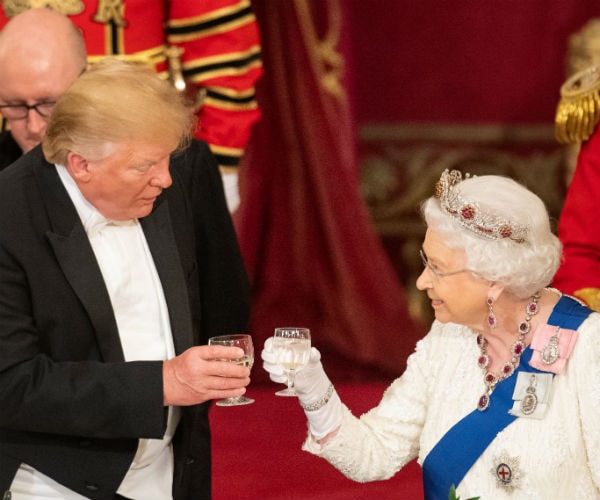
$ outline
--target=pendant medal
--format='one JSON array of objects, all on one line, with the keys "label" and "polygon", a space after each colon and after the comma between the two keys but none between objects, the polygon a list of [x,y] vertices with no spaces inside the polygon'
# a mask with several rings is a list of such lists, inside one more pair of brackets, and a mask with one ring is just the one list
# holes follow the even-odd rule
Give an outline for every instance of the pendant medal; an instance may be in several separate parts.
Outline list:
[{"label": "pendant medal", "polygon": [[558,344],[559,338],[559,332],[560,328],[558,326],[556,333],[550,338],[548,343],[543,349],[541,353],[541,358],[544,363],[548,365],[552,364],[558,359],[559,355],[559,348]]},{"label": "pendant medal", "polygon": [[535,374],[533,374],[530,380],[530,384],[527,388],[525,397],[521,400],[520,408],[523,414],[527,415],[531,415],[536,409],[538,404],[538,398],[536,394],[535,384],[537,383]]}]

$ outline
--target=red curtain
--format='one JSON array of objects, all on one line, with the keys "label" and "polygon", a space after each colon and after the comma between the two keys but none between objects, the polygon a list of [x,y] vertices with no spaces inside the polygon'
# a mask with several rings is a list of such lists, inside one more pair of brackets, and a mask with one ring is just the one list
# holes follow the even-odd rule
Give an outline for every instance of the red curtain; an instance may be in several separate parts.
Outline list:
[{"label": "red curtain", "polygon": [[[277,326],[306,326],[312,329],[314,346],[329,354],[325,366],[339,365],[341,377],[360,365],[395,376],[403,371],[407,354],[412,351],[415,342],[424,332],[424,326],[414,322],[408,313],[406,296],[373,228],[360,193],[355,132],[347,90],[343,86],[343,59],[339,52],[343,21],[339,3],[335,0],[253,0],[253,6],[261,31],[265,72],[257,90],[263,118],[256,126],[241,171],[240,185],[242,202],[235,218],[240,243],[253,286],[254,302],[251,330],[259,353],[264,341]],[[254,370],[253,376],[260,379],[262,370]]]}]

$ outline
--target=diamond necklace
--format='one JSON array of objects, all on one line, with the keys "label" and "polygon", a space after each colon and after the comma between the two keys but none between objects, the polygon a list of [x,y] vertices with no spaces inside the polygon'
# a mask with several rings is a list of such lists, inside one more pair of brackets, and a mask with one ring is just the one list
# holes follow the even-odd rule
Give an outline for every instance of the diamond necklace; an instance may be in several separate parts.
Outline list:
[{"label": "diamond necklace", "polygon": [[478,411],[484,411],[490,406],[490,397],[496,386],[499,382],[511,376],[518,367],[521,355],[525,348],[524,337],[531,329],[530,321],[532,316],[538,313],[539,309],[538,302],[540,295],[539,291],[531,297],[531,300],[526,307],[526,319],[520,323],[518,329],[518,337],[511,347],[511,360],[505,363],[502,368],[500,374],[491,373],[487,368],[491,362],[486,350],[487,341],[481,333],[477,337],[477,342],[481,353],[478,359],[478,366],[485,371],[484,378],[484,382],[486,386],[486,392],[479,399],[477,406]]}]

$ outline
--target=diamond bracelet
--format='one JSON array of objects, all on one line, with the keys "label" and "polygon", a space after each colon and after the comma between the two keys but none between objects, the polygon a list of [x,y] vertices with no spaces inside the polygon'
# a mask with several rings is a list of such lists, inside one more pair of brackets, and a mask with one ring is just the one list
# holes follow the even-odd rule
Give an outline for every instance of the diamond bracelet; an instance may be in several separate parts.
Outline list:
[{"label": "diamond bracelet", "polygon": [[328,403],[332,396],[334,392],[334,386],[330,383],[325,395],[318,400],[314,402],[309,404],[305,404],[300,401],[300,404],[303,409],[308,412],[312,412],[316,411],[320,409]]}]

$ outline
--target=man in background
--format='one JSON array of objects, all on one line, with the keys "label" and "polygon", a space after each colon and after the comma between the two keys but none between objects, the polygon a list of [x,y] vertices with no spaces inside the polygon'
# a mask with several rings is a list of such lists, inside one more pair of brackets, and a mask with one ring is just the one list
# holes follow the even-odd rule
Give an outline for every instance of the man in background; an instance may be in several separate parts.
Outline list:
[{"label": "man in background", "polygon": [[56,101],[86,68],[86,52],[84,40],[79,29],[64,15],[44,8],[28,10],[12,19],[0,33],[0,112],[10,130],[4,130],[0,135],[0,171],[40,143],[45,132],[48,118]]},{"label": "man in background", "polygon": [[[238,168],[253,125],[260,115],[255,96],[255,85],[262,72],[258,26],[249,0],[69,0],[45,0],[43,4],[67,16],[82,30],[87,49],[89,62],[92,64],[108,56],[144,62],[153,67],[161,77],[170,79],[177,88],[193,97],[196,103],[198,120],[194,136],[206,141],[218,160],[230,211],[234,212],[239,205]],[[0,29],[8,19],[39,4],[37,0],[1,0]]]}]

